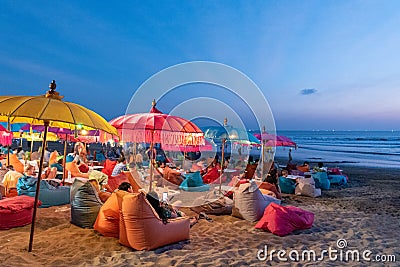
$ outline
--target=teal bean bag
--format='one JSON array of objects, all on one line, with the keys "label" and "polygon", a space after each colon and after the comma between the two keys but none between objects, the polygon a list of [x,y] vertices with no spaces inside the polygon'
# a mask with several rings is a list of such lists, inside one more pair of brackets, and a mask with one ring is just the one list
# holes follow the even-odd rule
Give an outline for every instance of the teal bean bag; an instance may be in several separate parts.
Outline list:
[{"label": "teal bean bag", "polygon": [[290,194],[294,194],[295,192],[296,183],[295,180],[283,177],[282,175],[280,178],[279,176],[279,186],[281,190],[282,193]]},{"label": "teal bean bag", "polygon": [[[41,180],[40,183],[39,195],[39,199],[42,203],[41,208],[44,208],[52,206],[57,206],[66,204],[70,203],[70,188],[67,186],[61,186],[55,187],[51,185],[45,180]],[[18,195],[25,195],[29,196],[34,197],[36,193],[37,181],[38,179],[34,177],[24,175],[18,179],[17,187]]]},{"label": "teal bean bag", "polygon": [[330,184],[331,184],[329,179],[328,178],[327,172],[316,172],[312,174],[312,178],[314,179],[316,183],[316,187],[319,188],[327,190],[331,189],[330,188]]},{"label": "teal bean bag", "polygon": [[211,188],[210,187],[208,184],[204,184],[201,176],[199,171],[196,171],[196,172],[184,174],[185,179],[181,184],[179,187],[181,189],[187,191],[193,191],[198,192],[207,191]]},{"label": "teal bean bag", "polygon": [[329,179],[331,184],[346,185],[347,183],[347,179],[345,175],[328,175],[328,179]]}]

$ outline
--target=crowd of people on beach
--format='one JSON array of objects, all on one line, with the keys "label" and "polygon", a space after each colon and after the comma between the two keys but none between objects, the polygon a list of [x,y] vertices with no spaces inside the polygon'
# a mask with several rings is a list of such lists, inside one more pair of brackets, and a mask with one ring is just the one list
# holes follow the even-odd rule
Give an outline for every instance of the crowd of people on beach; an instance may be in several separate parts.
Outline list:
[{"label": "crowd of people on beach", "polygon": [[[298,194],[314,197],[322,195],[314,182],[312,175],[319,172],[328,174],[330,170],[321,162],[313,168],[307,161],[298,166],[292,163],[292,158],[284,168],[271,161],[261,169],[259,160],[252,157],[234,159],[229,156],[223,158],[217,154],[212,157],[201,157],[201,153],[189,155],[183,153],[179,160],[167,157],[175,154],[166,153],[159,147],[136,146],[128,149],[106,147],[89,152],[88,146],[81,142],[76,142],[72,150],[65,157],[56,150],[51,151],[47,149],[43,151],[25,152],[20,147],[8,152],[6,147],[1,149],[0,159],[3,164],[4,175],[0,187],[0,197],[13,198],[25,194],[34,195],[34,187],[38,180],[38,165],[42,154],[44,163],[40,182],[46,182],[45,189],[65,195],[65,201],[53,205],[57,205],[69,203],[71,208],[71,223],[84,228],[93,228],[101,234],[107,235],[108,226],[116,227],[120,219],[119,215],[108,221],[111,204],[118,213],[122,206],[115,206],[115,200],[127,193],[135,193],[130,196],[143,195],[159,220],[165,225],[172,223],[175,219],[186,218],[192,227],[202,218],[213,221],[205,212],[211,211],[215,214],[227,214],[251,221],[260,220],[264,211],[269,203],[280,204],[286,194]],[[198,207],[197,216],[187,217],[180,208],[182,204],[179,194],[184,195],[186,191],[207,191],[206,195],[215,193],[217,189],[219,184],[219,197],[215,203],[206,207],[201,203]],[[255,202],[240,212],[240,194],[244,193],[245,188],[250,188],[255,184],[257,189],[248,189],[250,195],[258,190],[260,196],[247,198]],[[246,215],[251,209],[263,208],[256,212],[257,217]],[[174,203],[170,203],[169,193],[178,195]],[[46,207],[53,204],[46,202]],[[262,172],[267,165],[269,169]],[[222,189],[221,184],[227,185]],[[238,206],[235,210],[234,203]]]}]

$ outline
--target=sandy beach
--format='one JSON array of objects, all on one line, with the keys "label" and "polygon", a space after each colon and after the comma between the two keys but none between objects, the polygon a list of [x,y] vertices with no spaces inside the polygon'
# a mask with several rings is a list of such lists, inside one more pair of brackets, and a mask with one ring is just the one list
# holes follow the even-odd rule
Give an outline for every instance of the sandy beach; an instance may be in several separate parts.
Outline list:
[{"label": "sandy beach", "polygon": [[[387,261],[391,254],[400,261],[399,247],[400,205],[400,183],[398,170],[390,169],[347,167],[341,167],[351,180],[346,187],[335,187],[328,191],[324,191],[321,198],[313,198],[290,195],[284,195],[283,205],[292,205],[313,212],[315,216],[313,227],[307,230],[297,231],[285,237],[276,236],[268,232],[255,229],[255,224],[229,216],[210,216],[214,221],[200,220],[190,230],[190,240],[167,246],[151,251],[135,251],[119,244],[117,239],[104,237],[90,229],[82,229],[70,223],[70,205],[47,208],[42,208],[38,210],[36,227],[32,254],[27,251],[29,239],[30,225],[1,231],[0,256],[3,266],[187,266],[337,266],[345,264],[352,266],[368,265],[372,263],[360,258],[360,262],[350,259],[346,264],[339,259],[333,260],[326,255],[322,261],[305,261],[291,262],[286,253],[287,262],[278,259],[275,253],[271,259],[265,256],[263,251],[284,250],[288,253],[294,250],[300,253],[305,250],[314,250],[318,257],[324,249],[338,249],[336,241],[344,239],[348,244],[341,250],[357,250],[361,253],[367,249],[373,253],[367,256],[375,261],[375,255],[385,255]],[[386,263],[394,267],[397,263]]]}]

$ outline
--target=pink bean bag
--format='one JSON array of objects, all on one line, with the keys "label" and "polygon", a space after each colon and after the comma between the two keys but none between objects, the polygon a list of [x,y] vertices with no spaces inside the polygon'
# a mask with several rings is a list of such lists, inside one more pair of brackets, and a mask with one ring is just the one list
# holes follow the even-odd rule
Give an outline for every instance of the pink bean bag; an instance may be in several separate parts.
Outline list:
[{"label": "pink bean bag", "polygon": [[265,209],[263,217],[260,220],[255,226],[255,228],[260,229],[268,230],[274,234],[280,236],[284,236],[289,234],[293,231],[298,229],[301,230],[311,228],[314,220],[314,215],[312,212],[306,211],[296,207],[292,206],[282,206],[275,203],[272,203]]},{"label": "pink bean bag", "polygon": [[[33,211],[34,203],[34,197],[27,196],[23,194],[22,196],[18,196],[11,198],[7,198],[0,201],[0,230],[10,229],[14,227],[24,226],[30,224],[32,220]],[[41,205],[41,202],[39,201],[38,205]]]}]

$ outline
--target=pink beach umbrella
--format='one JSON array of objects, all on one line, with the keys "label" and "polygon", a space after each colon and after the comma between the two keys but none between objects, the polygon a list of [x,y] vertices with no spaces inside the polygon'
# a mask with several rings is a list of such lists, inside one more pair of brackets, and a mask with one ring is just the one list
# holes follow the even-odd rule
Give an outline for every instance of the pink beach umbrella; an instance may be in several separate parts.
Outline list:
[{"label": "pink beach umbrella", "polygon": [[[196,146],[204,144],[204,134],[194,123],[181,117],[164,114],[156,108],[156,103],[154,99],[150,112],[146,113],[132,114],[123,115],[112,120],[109,123],[116,128],[123,142],[150,143],[150,151],[153,151],[154,145],[155,143],[159,143],[162,145],[173,145]],[[152,188],[153,164],[150,164],[150,181],[149,192]],[[150,162],[153,162],[153,154],[152,152]]]},{"label": "pink beach umbrella", "polygon": [[213,146],[206,138],[205,140],[205,144],[203,145],[186,145],[188,146],[182,145],[178,145],[166,144],[162,146],[163,150],[170,151],[192,152],[212,151],[214,147]]},{"label": "pink beach umbrella", "polygon": [[263,134],[253,134],[256,138],[263,142],[265,146],[270,147],[284,146],[293,147],[297,147],[297,144],[291,139],[285,136],[276,135],[265,132],[261,133]]},{"label": "pink beach umbrella", "polygon": [[13,136],[12,132],[8,132],[1,124],[0,126],[0,144],[4,146],[10,146],[12,144],[12,140]]}]

